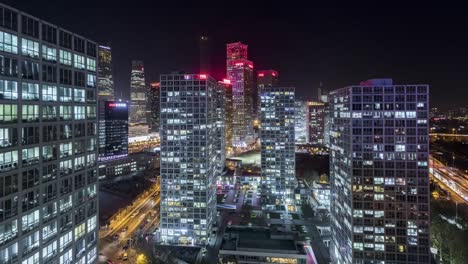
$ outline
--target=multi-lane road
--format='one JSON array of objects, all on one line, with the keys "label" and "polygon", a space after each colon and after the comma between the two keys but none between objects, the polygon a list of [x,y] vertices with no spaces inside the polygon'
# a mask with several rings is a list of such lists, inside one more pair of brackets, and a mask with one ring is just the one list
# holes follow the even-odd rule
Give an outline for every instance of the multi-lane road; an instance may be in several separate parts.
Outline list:
[{"label": "multi-lane road", "polygon": [[440,183],[453,194],[452,197],[455,201],[468,203],[468,175],[459,170],[455,168],[446,166],[435,158],[431,157],[430,162],[430,174],[436,181]]},{"label": "multi-lane road", "polygon": [[[100,231],[99,235],[100,239],[100,253],[106,256],[108,260],[115,261],[123,257],[124,253],[127,252],[128,259],[130,263],[134,263],[135,254],[135,250],[132,250],[131,244],[138,246],[138,243],[144,241],[145,234],[152,233],[159,224],[159,208],[160,198],[159,194],[160,188],[158,184],[154,187],[143,196],[138,198],[125,212],[114,219],[106,229]],[[128,249],[123,249],[128,247]]]}]

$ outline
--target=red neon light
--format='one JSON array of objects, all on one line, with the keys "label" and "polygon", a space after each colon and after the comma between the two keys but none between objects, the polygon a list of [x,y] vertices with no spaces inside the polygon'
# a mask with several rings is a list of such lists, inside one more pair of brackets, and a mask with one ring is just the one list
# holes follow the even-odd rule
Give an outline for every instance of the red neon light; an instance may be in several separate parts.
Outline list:
[{"label": "red neon light", "polygon": [[223,83],[226,84],[231,84],[231,81],[228,79],[223,79]]},{"label": "red neon light", "polygon": [[253,64],[249,64],[247,65],[251,68],[253,68]]},{"label": "red neon light", "polygon": [[110,102],[109,107],[115,107],[117,105],[115,103],[111,103]]},{"label": "red neon light", "polygon": [[260,77],[264,77],[264,73],[259,73],[258,76]]},{"label": "red neon light", "polygon": [[207,79],[207,75],[205,74],[200,74],[199,77],[201,79]]},{"label": "red neon light", "polygon": [[239,66],[243,66],[245,64],[243,63],[237,63],[234,65]]},{"label": "red neon light", "polygon": [[274,72],[272,72],[272,76],[276,76],[276,73]]}]

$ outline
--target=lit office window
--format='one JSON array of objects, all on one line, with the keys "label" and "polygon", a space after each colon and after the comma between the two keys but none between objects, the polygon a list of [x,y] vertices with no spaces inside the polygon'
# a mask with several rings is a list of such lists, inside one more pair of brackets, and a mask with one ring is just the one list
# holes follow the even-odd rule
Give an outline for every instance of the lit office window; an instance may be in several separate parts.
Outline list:
[{"label": "lit office window", "polygon": [[39,58],[39,43],[34,41],[23,38],[22,41],[22,54],[33,58]]},{"label": "lit office window", "polygon": [[59,59],[60,63],[66,65],[71,66],[72,64],[72,53],[67,51],[61,50],[59,52]]},{"label": "lit office window", "polygon": [[79,56],[81,55],[74,54],[74,67],[78,69],[85,69],[85,57],[83,56]]},{"label": "lit office window", "polygon": [[17,36],[1,31],[0,32],[0,51],[16,54],[18,53],[18,41]]}]

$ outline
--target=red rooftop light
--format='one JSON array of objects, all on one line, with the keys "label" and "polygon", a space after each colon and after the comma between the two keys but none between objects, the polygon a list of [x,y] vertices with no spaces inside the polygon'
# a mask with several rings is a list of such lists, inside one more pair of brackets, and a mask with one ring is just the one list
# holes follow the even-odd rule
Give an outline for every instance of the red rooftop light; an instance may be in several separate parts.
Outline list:
[{"label": "red rooftop light", "polygon": [[203,79],[207,79],[207,75],[205,74],[201,74],[200,73],[199,78],[205,80]]},{"label": "red rooftop light", "polygon": [[231,81],[228,79],[223,79],[223,83],[226,84],[231,84]]},{"label": "red rooftop light", "polygon": [[259,73],[258,76],[260,77],[264,77],[264,73]]}]

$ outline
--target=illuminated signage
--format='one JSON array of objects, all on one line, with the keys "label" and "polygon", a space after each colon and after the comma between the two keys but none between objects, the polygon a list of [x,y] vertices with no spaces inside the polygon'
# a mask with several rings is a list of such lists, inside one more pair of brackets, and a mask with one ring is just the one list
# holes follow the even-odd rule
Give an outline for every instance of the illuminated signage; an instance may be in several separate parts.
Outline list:
[{"label": "illuminated signage", "polygon": [[259,73],[258,76],[260,77],[264,77],[264,73]]},{"label": "illuminated signage", "polygon": [[231,81],[228,79],[223,79],[223,83],[226,84],[231,84]]},{"label": "illuminated signage", "polygon": [[108,106],[111,107],[121,108],[125,108],[128,106],[124,103],[109,103]]},{"label": "illuminated signage", "polygon": [[207,79],[207,75],[205,74],[200,74],[199,77],[201,79]]}]

